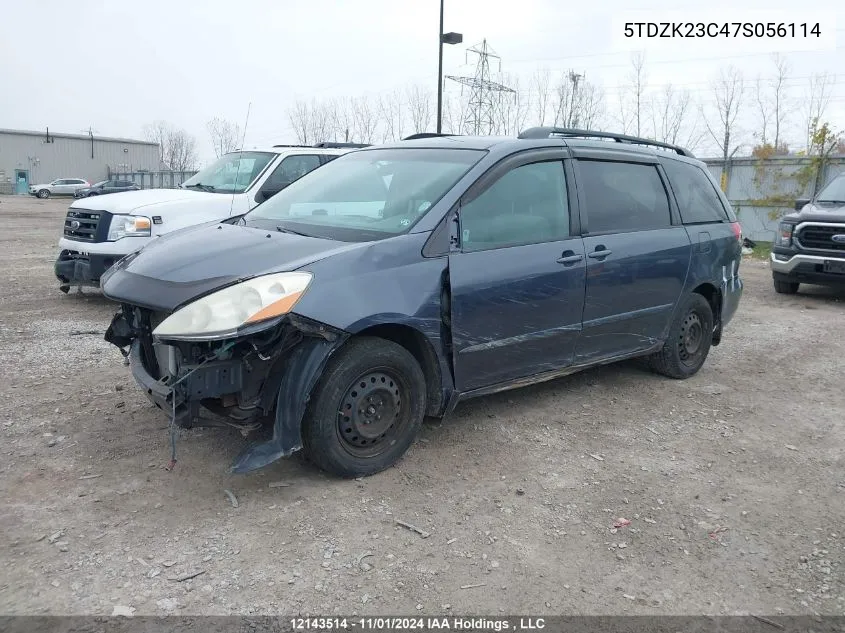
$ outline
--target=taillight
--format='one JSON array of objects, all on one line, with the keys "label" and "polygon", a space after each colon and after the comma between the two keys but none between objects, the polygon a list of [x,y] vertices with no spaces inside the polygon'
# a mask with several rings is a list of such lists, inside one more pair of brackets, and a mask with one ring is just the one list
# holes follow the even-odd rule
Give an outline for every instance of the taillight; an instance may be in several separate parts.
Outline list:
[{"label": "taillight", "polygon": [[741,244],[742,241],[742,228],[740,222],[731,222],[731,227],[737,239]]}]

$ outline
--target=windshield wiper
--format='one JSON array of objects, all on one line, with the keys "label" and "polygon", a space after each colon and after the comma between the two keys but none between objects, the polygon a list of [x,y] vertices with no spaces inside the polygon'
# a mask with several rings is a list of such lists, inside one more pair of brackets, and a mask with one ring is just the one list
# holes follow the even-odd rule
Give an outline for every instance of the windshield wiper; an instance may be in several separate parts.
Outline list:
[{"label": "windshield wiper", "polygon": [[313,237],[311,235],[303,232],[298,231],[282,226],[277,226],[276,229],[280,232],[292,234],[309,237]]},{"label": "windshield wiper", "polygon": [[815,202],[826,203],[841,204],[845,204],[845,200],[837,200],[823,199],[820,199]]},{"label": "windshield wiper", "polygon": [[200,183],[196,183],[188,185],[183,185],[184,188],[196,188],[204,191],[211,192],[215,192],[215,187],[213,186]]}]

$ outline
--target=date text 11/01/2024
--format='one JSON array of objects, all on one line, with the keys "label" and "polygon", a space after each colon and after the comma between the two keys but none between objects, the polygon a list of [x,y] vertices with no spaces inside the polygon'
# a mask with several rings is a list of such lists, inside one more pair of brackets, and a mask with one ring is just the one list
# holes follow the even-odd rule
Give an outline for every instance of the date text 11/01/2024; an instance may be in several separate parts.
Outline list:
[{"label": "date text 11/01/2024", "polygon": [[624,26],[624,37],[629,38],[783,38],[821,38],[821,23],[769,22],[662,22],[626,22]]},{"label": "date text 11/01/2024", "polygon": [[433,617],[359,617],[355,618],[329,617],[291,618],[290,623],[293,631],[321,631],[344,630],[381,631],[422,631],[441,630],[472,631],[543,630],[545,626],[545,618],[520,617],[512,621],[507,619],[475,617]]}]

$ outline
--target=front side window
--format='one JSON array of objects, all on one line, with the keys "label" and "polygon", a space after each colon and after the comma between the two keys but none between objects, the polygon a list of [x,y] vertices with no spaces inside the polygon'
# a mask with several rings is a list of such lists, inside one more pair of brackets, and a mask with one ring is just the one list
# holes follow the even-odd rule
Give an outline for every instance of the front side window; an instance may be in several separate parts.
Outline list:
[{"label": "front side window", "polygon": [[315,236],[350,241],[379,239],[408,231],[475,164],[482,158],[485,152],[475,150],[397,148],[353,151],[310,172],[256,208],[243,218],[247,225],[266,225],[271,223],[280,228]]},{"label": "front side window", "polygon": [[540,243],[562,240],[569,236],[569,216],[563,165],[560,160],[522,165],[506,173],[480,195],[460,208],[461,247],[463,251],[475,251],[524,244]]},{"label": "front side window", "polygon": [[282,161],[266,181],[265,186],[278,189],[286,187],[307,173],[318,167],[321,163],[318,155],[294,155],[284,158]]},{"label": "front side window", "polygon": [[578,160],[579,185],[585,201],[588,234],[650,230],[671,226],[670,209],[667,194],[655,165],[610,161]]},{"label": "front side window", "polygon": [[664,161],[664,166],[677,202],[682,220],[685,224],[721,222],[729,220],[727,214],[722,203],[709,179],[700,167],[676,160],[668,159]]},{"label": "front side window", "polygon": [[217,193],[242,193],[252,184],[270,162],[277,154],[266,152],[253,152],[245,151],[226,154],[215,161],[184,182],[181,187]]}]

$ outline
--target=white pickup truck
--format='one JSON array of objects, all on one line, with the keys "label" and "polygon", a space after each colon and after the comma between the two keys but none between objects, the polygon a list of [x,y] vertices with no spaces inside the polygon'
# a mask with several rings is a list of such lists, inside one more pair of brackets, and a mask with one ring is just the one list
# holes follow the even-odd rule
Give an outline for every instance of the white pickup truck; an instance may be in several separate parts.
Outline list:
[{"label": "white pickup truck", "polygon": [[278,145],[266,150],[244,150],[226,154],[187,180],[178,189],[154,189],[122,192],[80,199],[72,203],[66,216],[55,271],[62,291],[67,293],[71,286],[98,286],[102,274],[122,257],[138,250],[159,236],[182,228],[221,220],[247,212],[310,171],[361,145],[342,143],[321,143],[315,146],[294,146]]}]

